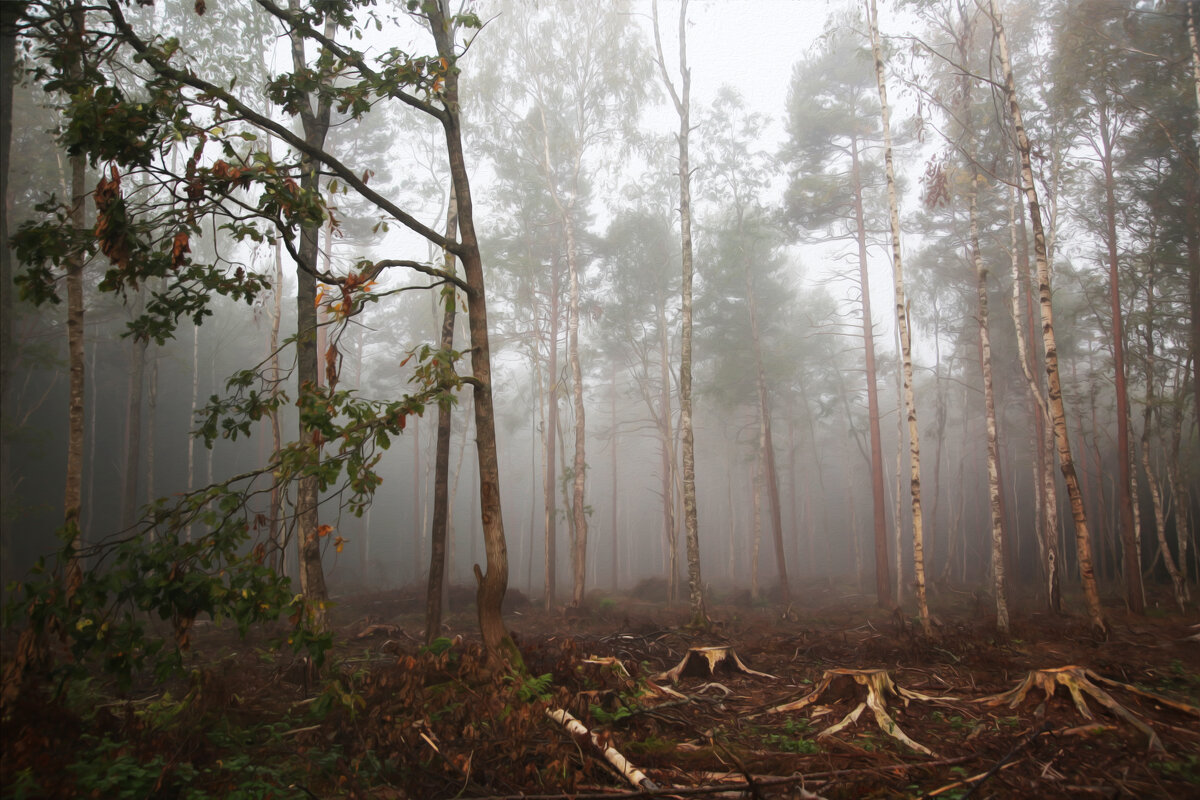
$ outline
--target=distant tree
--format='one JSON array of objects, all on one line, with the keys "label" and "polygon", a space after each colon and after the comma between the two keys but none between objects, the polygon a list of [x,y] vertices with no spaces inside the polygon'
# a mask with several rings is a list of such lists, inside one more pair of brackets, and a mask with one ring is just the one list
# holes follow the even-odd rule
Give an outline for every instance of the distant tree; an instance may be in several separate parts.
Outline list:
[{"label": "distant tree", "polygon": [[870,111],[871,95],[877,92],[870,66],[869,42],[846,20],[827,31],[814,55],[795,66],[788,97],[788,139],[781,156],[789,171],[789,184],[786,197],[788,221],[812,238],[850,239],[855,247],[867,401],[868,460],[872,495],[876,602],[881,608],[892,605],[891,578],[889,572],[883,463],[874,328],[871,305],[867,250],[874,221],[867,214],[875,212],[870,193],[882,181],[876,159],[870,157],[870,149],[878,146],[880,135],[875,115]]},{"label": "distant tree", "polygon": [[764,348],[765,310],[760,307],[763,294],[780,296],[779,286],[763,287],[757,285],[783,264],[772,254],[779,240],[771,236],[764,196],[774,162],[768,153],[754,150],[754,135],[765,126],[761,115],[747,112],[739,96],[730,87],[723,87],[704,121],[706,134],[702,166],[705,194],[718,200],[714,223],[713,272],[725,276],[736,275],[742,285],[736,295],[744,299],[745,323],[749,334],[747,343],[753,367],[749,383],[754,385],[758,441],[777,565],[781,603],[787,607],[791,601],[783,535],[782,510]]}]

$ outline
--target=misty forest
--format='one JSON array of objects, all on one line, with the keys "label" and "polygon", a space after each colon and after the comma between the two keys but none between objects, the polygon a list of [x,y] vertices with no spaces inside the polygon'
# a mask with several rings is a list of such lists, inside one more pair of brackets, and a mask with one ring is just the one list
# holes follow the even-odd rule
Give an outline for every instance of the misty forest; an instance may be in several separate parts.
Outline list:
[{"label": "misty forest", "polygon": [[1200,2],[1192,0],[84,0],[6,0],[2,15],[2,520],[3,796],[12,798],[859,797],[1185,797],[1200,788]]}]

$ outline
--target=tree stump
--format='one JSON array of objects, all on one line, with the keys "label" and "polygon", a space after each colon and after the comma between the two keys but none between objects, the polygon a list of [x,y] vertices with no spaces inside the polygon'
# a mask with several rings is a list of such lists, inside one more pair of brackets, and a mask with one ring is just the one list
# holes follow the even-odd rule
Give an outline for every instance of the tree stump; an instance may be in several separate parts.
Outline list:
[{"label": "tree stump", "polygon": [[779,713],[800,710],[812,705],[826,695],[834,702],[847,699],[859,699],[857,705],[837,723],[818,733],[818,739],[834,735],[857,721],[864,709],[870,708],[880,729],[888,735],[916,751],[934,757],[934,751],[912,739],[904,732],[887,711],[887,696],[898,698],[906,707],[911,700],[948,704],[954,702],[955,698],[929,696],[897,686],[886,670],[878,669],[862,670],[839,668],[825,671],[821,679],[811,692],[798,700],[770,708],[766,713]]},{"label": "tree stump", "polygon": [[1048,702],[1056,693],[1059,687],[1066,689],[1076,709],[1088,721],[1096,719],[1085,698],[1090,697],[1116,717],[1130,724],[1147,736],[1149,751],[1166,752],[1159,737],[1149,725],[1115,699],[1097,683],[1120,689],[1200,718],[1199,708],[1145,691],[1134,686],[1105,678],[1085,668],[1070,665],[1058,668],[1031,671],[1015,688],[1000,694],[982,698],[977,702],[987,706],[1007,705],[1011,710],[1028,701],[1031,690],[1040,689],[1044,697],[1034,710],[1035,716],[1043,716]]},{"label": "tree stump", "polygon": [[672,683],[677,683],[681,677],[716,677],[718,673],[751,675],[775,680],[776,676],[754,670],[745,665],[730,646],[690,647],[682,660],[673,668],[655,676],[655,680],[670,679]]}]

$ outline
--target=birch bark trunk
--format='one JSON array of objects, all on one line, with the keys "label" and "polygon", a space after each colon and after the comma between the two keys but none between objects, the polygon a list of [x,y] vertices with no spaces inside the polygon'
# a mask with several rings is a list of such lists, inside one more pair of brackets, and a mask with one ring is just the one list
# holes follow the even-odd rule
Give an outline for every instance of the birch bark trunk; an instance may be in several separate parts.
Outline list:
[{"label": "birch bark trunk", "polygon": [[681,1],[678,28],[680,87],[677,91],[667,72],[658,29],[657,0],[652,4],[658,67],[679,117],[679,126],[677,135],[680,189],[681,240],[682,254],[680,388],[680,423],[682,446],[682,497],[688,568],[689,601],[693,626],[707,627],[708,623],[701,573],[695,474],[695,453],[692,400],[693,274],[693,258],[691,192],[691,170],[689,158],[691,72],[687,62],[686,36],[687,18],[687,0]]},{"label": "birch bark trunk", "polygon": [[875,0],[869,0],[868,15],[870,25],[876,77],[881,103],[882,126],[885,142],[885,167],[892,239],[892,258],[895,283],[895,309],[901,345],[905,404],[907,417],[910,460],[910,487],[912,502],[914,570],[916,596],[919,616],[924,634],[931,635],[932,631],[926,593],[921,497],[919,432],[913,387],[913,374],[908,314],[904,287],[899,218],[890,127],[890,110],[887,97],[883,58]]},{"label": "birch bark trunk", "polygon": [[991,0],[987,9],[996,35],[1005,92],[1021,161],[1021,181],[1026,198],[1033,232],[1049,406],[1061,471],[1067,487],[1075,533],[1078,564],[1091,622],[1097,628],[1106,633],[1107,629],[1093,569],[1090,536],[1069,441],[1058,363],[1058,352],[1054,333],[1049,260],[1036,187],[1033,181],[1030,141],[1025,130],[1016,91],[1004,28]]}]

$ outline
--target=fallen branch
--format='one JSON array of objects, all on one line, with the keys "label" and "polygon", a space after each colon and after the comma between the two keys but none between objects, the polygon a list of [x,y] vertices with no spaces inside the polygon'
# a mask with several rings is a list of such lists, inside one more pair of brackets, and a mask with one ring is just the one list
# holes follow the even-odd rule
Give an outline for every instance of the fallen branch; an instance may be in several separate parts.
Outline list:
[{"label": "fallen branch", "polygon": [[547,716],[567,729],[577,741],[600,752],[607,762],[627,781],[636,788],[653,791],[660,789],[651,779],[635,767],[617,750],[603,741],[600,736],[586,727],[567,711],[560,709],[546,709]]}]

